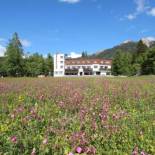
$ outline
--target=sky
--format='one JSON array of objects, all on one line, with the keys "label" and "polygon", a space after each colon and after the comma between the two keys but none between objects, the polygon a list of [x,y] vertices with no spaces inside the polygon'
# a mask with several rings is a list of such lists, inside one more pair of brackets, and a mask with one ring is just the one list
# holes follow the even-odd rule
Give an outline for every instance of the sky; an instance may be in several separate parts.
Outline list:
[{"label": "sky", "polygon": [[155,39],[155,0],[0,0],[0,56],[2,56],[8,43],[14,32],[17,32],[19,36],[23,46],[25,52],[33,53],[37,52],[41,54],[45,55],[49,53],[53,54],[57,52],[68,53],[68,54],[72,52],[79,53],[86,51],[90,54],[105,49],[110,48],[126,40],[133,40],[135,41],[145,37]]}]

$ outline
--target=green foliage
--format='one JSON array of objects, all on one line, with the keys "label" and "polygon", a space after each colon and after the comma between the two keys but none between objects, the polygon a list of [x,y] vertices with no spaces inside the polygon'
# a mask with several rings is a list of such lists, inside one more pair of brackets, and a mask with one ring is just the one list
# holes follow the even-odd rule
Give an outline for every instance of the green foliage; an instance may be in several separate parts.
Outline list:
[{"label": "green foliage", "polygon": [[138,55],[142,54],[146,52],[148,48],[143,42],[144,41],[140,40],[137,45],[137,52],[136,50],[137,55]]},{"label": "green foliage", "polygon": [[[14,78],[0,79],[0,83],[2,87],[0,97],[0,154],[19,155],[35,154],[48,155],[67,155],[72,152],[75,155],[81,154],[86,155],[128,155],[133,154],[133,150],[137,145],[138,149],[137,154],[142,154],[142,150],[146,154],[155,155],[155,143],[154,139],[155,135],[155,122],[154,118],[155,114],[154,108],[155,76],[146,76],[148,77],[124,78],[83,78],[63,78],[59,79],[55,78],[46,78],[46,80],[35,78]],[[79,147],[82,149],[82,153],[77,153],[76,148]]]},{"label": "green foliage", "polygon": [[147,57],[143,63],[142,66],[142,74],[155,74],[155,48],[150,50],[149,51]]},{"label": "green foliage", "polygon": [[83,58],[88,57],[87,51],[83,51],[82,54],[82,56]]},{"label": "green foliage", "polygon": [[136,52],[137,48],[137,42],[127,42],[129,43],[125,43],[114,47],[110,49],[105,50],[95,55],[94,56],[94,57],[103,58],[108,58],[113,59],[118,51],[121,51],[125,53],[131,53],[131,54]]},{"label": "green foliage", "polygon": [[115,75],[131,75],[132,73],[132,55],[129,53],[124,53],[120,51],[118,51],[115,56],[113,60],[112,69],[112,73]]},{"label": "green foliage", "polygon": [[14,34],[7,47],[5,54],[6,57],[5,62],[5,68],[7,72],[8,75],[11,76],[19,76],[23,75],[23,52],[22,45],[20,41],[17,33],[14,33]]},{"label": "green foliage", "polygon": [[34,54],[29,57],[25,59],[25,72],[27,76],[36,76],[44,73],[44,63],[45,63],[43,58],[41,54],[40,56],[38,53],[36,53]]},{"label": "green foliage", "polygon": [[54,67],[52,66],[54,66],[53,62],[53,58],[49,53],[47,57],[45,60],[46,74],[53,75],[53,71]]},{"label": "green foliage", "polygon": [[36,53],[27,57],[25,55],[24,57],[24,52],[19,38],[17,33],[14,33],[14,34],[7,47],[7,49],[4,57],[0,57],[0,76],[37,76],[41,74],[46,75],[53,75],[53,58],[49,53],[47,57],[48,58],[43,58],[43,56]]},{"label": "green foliage", "polygon": [[0,57],[0,77],[3,76],[4,76],[8,73],[6,73],[5,64],[5,58],[4,57]]},{"label": "green foliage", "polygon": [[133,54],[133,64],[134,74],[141,75],[142,73],[142,65],[144,62],[145,60],[146,62],[148,51],[148,47],[144,44],[142,40],[140,40],[137,45],[137,49],[136,53]]}]

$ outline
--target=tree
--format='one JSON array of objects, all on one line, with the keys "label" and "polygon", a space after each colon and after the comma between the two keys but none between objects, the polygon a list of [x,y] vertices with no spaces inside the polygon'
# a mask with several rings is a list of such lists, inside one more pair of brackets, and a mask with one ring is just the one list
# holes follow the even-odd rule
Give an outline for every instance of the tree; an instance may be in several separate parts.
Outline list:
[{"label": "tree", "polygon": [[137,55],[141,54],[146,52],[148,48],[143,42],[144,41],[140,40],[137,45]]},{"label": "tree", "polygon": [[44,74],[45,68],[45,62],[43,56],[38,54],[39,53],[36,53],[32,55],[25,59],[25,72],[26,76],[37,76],[43,74]]},{"label": "tree", "polygon": [[115,56],[113,60],[112,69],[112,74],[115,75],[132,75],[132,63],[131,65],[132,61],[132,55],[129,53],[123,53],[122,51],[118,51]]},{"label": "tree", "polygon": [[5,53],[5,65],[7,73],[10,76],[19,76],[23,75],[23,52],[22,45],[19,38],[17,33],[14,33],[13,36],[8,45]]},{"label": "tree", "polygon": [[82,54],[82,56],[83,58],[88,57],[87,51],[83,51]]},{"label": "tree", "polygon": [[6,71],[4,61],[5,63],[5,57],[0,57],[0,78],[2,76],[6,76]]},{"label": "tree", "polygon": [[141,69],[142,65],[146,59],[147,57],[148,51],[148,47],[144,44],[142,40],[140,40],[137,45],[137,50],[135,54],[133,54],[133,64],[134,74],[139,75],[143,74],[142,73],[142,67]]},{"label": "tree", "polygon": [[148,53],[147,59],[146,59],[142,65],[142,74],[155,74],[155,48],[153,49],[151,49]]},{"label": "tree", "polygon": [[49,53],[46,59],[45,60],[45,74],[49,75],[53,75],[53,71],[54,67],[53,64],[54,66],[53,62],[53,58],[50,53]]}]

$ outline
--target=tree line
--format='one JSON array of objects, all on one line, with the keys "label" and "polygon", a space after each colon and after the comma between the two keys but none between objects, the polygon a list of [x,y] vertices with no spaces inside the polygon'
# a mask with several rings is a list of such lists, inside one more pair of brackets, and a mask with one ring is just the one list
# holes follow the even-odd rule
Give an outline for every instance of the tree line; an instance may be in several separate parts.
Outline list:
[{"label": "tree line", "polygon": [[117,76],[118,75],[124,75],[128,76],[139,75],[144,75],[155,74],[155,48],[149,48],[144,44],[142,40],[140,40],[137,45],[137,50],[135,53],[131,53],[122,51],[117,51],[117,52],[113,59],[112,70],[112,74]]},{"label": "tree line", "polygon": [[[9,76],[16,77],[27,76],[34,77],[40,75],[53,75],[53,58],[49,53],[46,59],[41,55],[37,53],[27,56],[24,53],[24,51],[18,35],[17,33],[14,33],[12,38],[9,42],[6,48],[6,51],[4,57],[0,57],[0,76]],[[140,40],[137,45],[137,50],[135,53],[131,53],[122,51],[121,50],[117,52],[113,59],[112,70],[112,74],[117,76],[118,75],[127,75],[125,76],[142,75],[155,74],[155,48],[149,48],[144,44],[142,40]],[[82,52],[82,58],[88,57],[87,52],[86,51]]]},{"label": "tree line", "polygon": [[6,48],[6,51],[4,57],[1,57],[0,60],[0,76],[10,76],[14,77],[29,76],[34,77],[40,75],[52,75],[53,73],[53,58],[49,53],[46,59],[41,55],[37,53],[27,56],[24,53],[24,51],[18,35],[17,33],[14,33],[12,38],[9,42]]}]

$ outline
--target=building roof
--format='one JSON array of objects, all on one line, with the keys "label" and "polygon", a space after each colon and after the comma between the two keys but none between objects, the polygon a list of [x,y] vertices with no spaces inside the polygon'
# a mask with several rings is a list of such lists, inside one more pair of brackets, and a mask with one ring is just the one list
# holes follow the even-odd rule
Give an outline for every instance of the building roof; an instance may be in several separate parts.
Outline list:
[{"label": "building roof", "polygon": [[65,59],[65,65],[90,65],[94,64],[107,65],[112,65],[112,60],[110,59],[94,58],[80,58],[72,59],[68,58],[70,59]]}]

